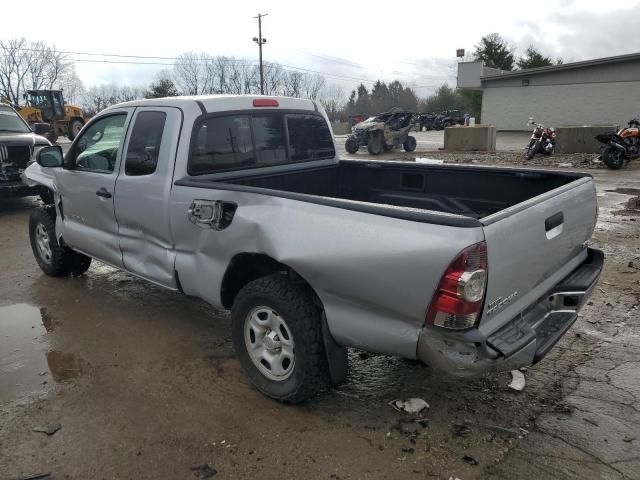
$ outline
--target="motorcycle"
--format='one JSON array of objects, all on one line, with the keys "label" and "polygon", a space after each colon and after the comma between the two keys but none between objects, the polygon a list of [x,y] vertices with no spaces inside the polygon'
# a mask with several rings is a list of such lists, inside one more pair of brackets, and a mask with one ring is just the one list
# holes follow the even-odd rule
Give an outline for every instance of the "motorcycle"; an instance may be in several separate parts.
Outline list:
[{"label": "motorcycle", "polygon": [[628,122],[628,127],[620,128],[616,128],[616,131],[596,135],[596,139],[603,144],[601,151],[601,159],[609,169],[619,169],[623,166],[630,160],[636,157],[640,156],[640,120],[635,118]]},{"label": "motorcycle", "polygon": [[541,153],[545,155],[553,154],[557,135],[555,129],[551,127],[546,127],[541,123],[536,124],[531,116],[526,124],[531,125],[536,125],[531,136],[530,141],[526,149],[526,159],[530,160],[534,157],[536,153]]}]

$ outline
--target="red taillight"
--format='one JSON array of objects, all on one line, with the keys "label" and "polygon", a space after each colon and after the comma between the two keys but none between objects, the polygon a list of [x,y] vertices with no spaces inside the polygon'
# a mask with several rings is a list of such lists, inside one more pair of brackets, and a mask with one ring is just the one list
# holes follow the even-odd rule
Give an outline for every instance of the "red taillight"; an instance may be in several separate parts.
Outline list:
[{"label": "red taillight", "polygon": [[426,316],[427,323],[434,325],[452,329],[465,329],[474,326],[482,308],[486,287],[487,257],[486,242],[481,242],[464,249],[452,262],[441,279]]},{"label": "red taillight", "polygon": [[253,107],[279,107],[279,104],[277,100],[273,99],[265,99],[259,98],[261,99],[254,99],[253,102]]}]

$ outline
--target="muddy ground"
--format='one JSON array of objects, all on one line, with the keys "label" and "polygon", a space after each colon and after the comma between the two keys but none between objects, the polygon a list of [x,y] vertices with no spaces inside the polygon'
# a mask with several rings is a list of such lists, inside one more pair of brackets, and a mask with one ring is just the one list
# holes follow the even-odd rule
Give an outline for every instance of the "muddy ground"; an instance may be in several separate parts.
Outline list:
[{"label": "muddy ground", "polygon": [[[283,406],[264,397],[249,386],[232,351],[228,315],[207,305],[158,288],[96,262],[84,277],[55,279],[44,276],[34,262],[27,235],[28,211],[39,203],[32,199],[1,202],[0,212],[0,479],[19,479],[44,472],[56,479],[326,478],[331,479],[395,478],[442,479],[505,478],[640,479],[640,205],[640,163],[618,172],[589,168],[598,182],[600,216],[593,243],[607,254],[603,277],[576,324],[544,360],[524,373],[528,384],[522,393],[507,389],[510,374],[494,374],[473,381],[444,378],[417,363],[386,356],[350,352],[351,369],[346,383],[336,390],[301,406]],[[387,405],[393,398],[413,396],[425,398],[431,406],[415,421]],[[453,161],[481,159],[481,163],[519,162],[521,153],[465,156],[435,152],[418,154]],[[32,431],[39,426],[57,432],[50,434]],[[576,160],[557,156],[557,164]],[[405,158],[397,151],[384,158]]]}]

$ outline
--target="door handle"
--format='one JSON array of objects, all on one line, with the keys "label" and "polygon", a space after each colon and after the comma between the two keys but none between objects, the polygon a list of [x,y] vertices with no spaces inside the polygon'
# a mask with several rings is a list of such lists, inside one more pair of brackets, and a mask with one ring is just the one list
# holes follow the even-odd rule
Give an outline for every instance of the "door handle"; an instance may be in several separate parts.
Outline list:
[{"label": "door handle", "polygon": [[106,190],[107,189],[103,187],[101,188],[95,192],[97,196],[105,198],[111,198],[113,194]]}]

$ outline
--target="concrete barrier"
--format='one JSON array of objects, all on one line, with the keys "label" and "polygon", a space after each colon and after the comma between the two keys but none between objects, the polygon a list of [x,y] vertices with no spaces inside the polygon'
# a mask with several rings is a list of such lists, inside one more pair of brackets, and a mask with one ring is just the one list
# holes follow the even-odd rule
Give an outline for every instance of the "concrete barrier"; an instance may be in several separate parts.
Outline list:
[{"label": "concrete barrier", "polygon": [[557,135],[555,151],[558,153],[599,153],[601,145],[595,138],[596,135],[616,128],[612,125],[599,125],[597,126],[566,126],[556,128]]},{"label": "concrete barrier", "polygon": [[446,128],[444,134],[444,149],[448,151],[496,151],[496,127],[492,125],[477,125],[473,127],[454,126]]},{"label": "concrete barrier", "polygon": [[351,133],[351,128],[349,123],[343,122],[335,122],[331,124],[334,135],[344,135],[350,133]]}]

